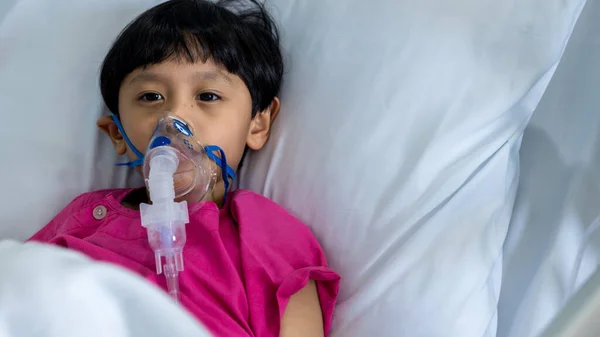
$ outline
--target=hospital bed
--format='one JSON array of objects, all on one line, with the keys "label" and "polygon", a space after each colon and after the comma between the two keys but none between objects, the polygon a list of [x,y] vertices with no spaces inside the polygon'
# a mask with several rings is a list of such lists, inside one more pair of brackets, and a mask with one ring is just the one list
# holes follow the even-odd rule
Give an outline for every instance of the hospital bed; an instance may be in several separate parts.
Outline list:
[{"label": "hospital bed", "polygon": [[[332,336],[485,337],[583,336],[596,330],[594,318],[600,311],[598,264],[600,235],[587,229],[600,214],[599,144],[600,4],[592,0],[422,0],[334,1],[269,0],[269,8],[280,23],[287,70],[282,95],[282,109],[266,149],[249,155],[236,184],[269,196],[310,226],[324,247],[331,266],[343,276]],[[99,64],[113,39],[127,22],[159,0],[4,0],[0,2],[0,181],[0,239],[22,240],[30,236],[79,193],[104,188],[136,185],[141,182],[132,172],[113,166],[118,159],[93,125],[98,116],[107,113],[100,98],[97,81]],[[14,311],[0,311],[0,335],[34,335],[29,326],[15,322],[39,322],[38,329],[52,329],[52,324],[40,318],[57,298],[39,302],[58,277],[78,278],[107,300],[96,304],[122,314],[94,320],[77,327],[91,336],[93,324],[138,335],[159,336],[167,320],[183,336],[201,333],[202,328],[164,296],[125,271],[89,261],[75,253],[5,241],[0,248],[4,272],[0,276],[0,306]],[[156,325],[155,329],[141,329],[134,313],[142,307]],[[30,285],[41,296],[14,297],[26,291]],[[124,301],[119,299],[131,289],[140,289]],[[76,309],[78,301],[63,306],[65,312]],[[37,278],[38,284],[19,281]]]}]

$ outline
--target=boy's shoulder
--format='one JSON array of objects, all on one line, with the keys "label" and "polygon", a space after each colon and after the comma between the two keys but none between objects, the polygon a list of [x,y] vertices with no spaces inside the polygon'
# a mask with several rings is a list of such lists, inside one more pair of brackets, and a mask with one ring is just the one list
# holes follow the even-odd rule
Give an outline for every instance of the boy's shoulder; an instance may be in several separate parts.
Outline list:
[{"label": "boy's shoulder", "polygon": [[[68,204],[45,226],[28,240],[48,242],[61,233],[65,233],[77,228],[81,227],[81,220],[86,218],[81,216],[85,212],[87,208],[96,207],[100,204],[103,205],[109,205],[108,199],[112,197],[117,198],[123,193],[127,193],[132,189],[113,189],[109,190],[103,190],[85,193],[78,196]],[[94,216],[94,213],[90,212],[90,216]],[[106,214],[106,209],[104,209],[103,214]]]},{"label": "boy's shoulder", "polygon": [[232,203],[247,202],[255,202],[268,204],[272,204],[275,206],[279,207],[275,202],[265,196],[250,190],[242,189],[237,189],[227,193],[231,196]]},{"label": "boy's shoulder", "polygon": [[258,193],[248,190],[239,189],[231,192],[230,210],[235,213],[245,213],[247,212],[273,215],[296,218],[287,210],[272,200]]},{"label": "boy's shoulder", "polygon": [[65,208],[74,211],[84,208],[97,203],[109,197],[113,197],[118,200],[120,195],[126,194],[133,190],[129,188],[122,188],[120,189],[107,189],[89,192],[81,194],[71,201]]},{"label": "boy's shoulder", "polygon": [[312,245],[316,244],[315,238],[310,228],[290,211],[264,196],[254,192],[246,190],[237,190],[232,193],[229,209],[238,226],[241,235],[247,237],[252,237],[258,240],[280,240],[288,243],[291,237],[302,241],[302,237]]}]

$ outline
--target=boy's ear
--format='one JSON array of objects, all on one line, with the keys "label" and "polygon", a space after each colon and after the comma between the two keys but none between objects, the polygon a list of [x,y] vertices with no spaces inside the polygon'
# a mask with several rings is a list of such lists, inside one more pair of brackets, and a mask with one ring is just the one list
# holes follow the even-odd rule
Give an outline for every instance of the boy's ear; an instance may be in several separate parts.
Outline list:
[{"label": "boy's ear", "polygon": [[247,146],[253,150],[260,150],[268,140],[270,133],[272,124],[279,112],[280,108],[280,100],[275,96],[270,106],[266,109],[257,113],[251,122],[249,132],[247,139]]},{"label": "boy's ear", "polygon": [[124,155],[127,150],[126,142],[123,136],[120,132],[117,126],[110,116],[102,116],[97,120],[97,124],[98,128],[108,135],[118,155]]}]

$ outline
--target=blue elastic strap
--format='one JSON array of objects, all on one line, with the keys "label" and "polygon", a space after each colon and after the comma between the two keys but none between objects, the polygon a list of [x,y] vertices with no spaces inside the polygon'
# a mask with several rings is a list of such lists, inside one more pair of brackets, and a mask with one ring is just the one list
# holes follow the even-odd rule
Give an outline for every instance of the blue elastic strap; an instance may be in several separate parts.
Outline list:
[{"label": "blue elastic strap", "polygon": [[124,163],[119,163],[115,165],[119,166],[123,166],[134,167],[143,165],[144,160],[144,156],[131,142],[128,137],[117,116],[113,114],[111,117],[129,147],[134,153],[138,158],[136,160]]},{"label": "blue elastic strap", "polygon": [[[205,151],[208,157],[216,163],[221,169],[222,174],[222,178],[224,182],[225,188],[226,193],[229,189],[230,184],[229,179],[235,180],[235,173],[233,169],[227,164],[226,157],[224,151],[220,147],[215,145],[210,146],[205,146]],[[215,151],[219,153],[220,157],[215,154]]]}]

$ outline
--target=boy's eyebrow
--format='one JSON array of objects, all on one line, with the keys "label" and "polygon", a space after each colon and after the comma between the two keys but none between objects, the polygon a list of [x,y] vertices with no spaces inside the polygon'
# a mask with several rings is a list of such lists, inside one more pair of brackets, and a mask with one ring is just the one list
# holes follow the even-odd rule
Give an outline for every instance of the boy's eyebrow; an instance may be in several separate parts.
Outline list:
[{"label": "boy's eyebrow", "polygon": [[192,77],[196,79],[207,80],[217,80],[222,79],[229,83],[229,84],[233,84],[233,80],[228,76],[222,72],[218,71],[198,71],[193,74]]},{"label": "boy's eyebrow", "polygon": [[[224,80],[230,84],[233,84],[233,80],[230,77],[223,73],[218,71],[197,71],[190,76],[194,79],[198,79],[207,81],[220,79]],[[131,79],[129,83],[132,84],[136,82],[147,81],[159,81],[163,79],[163,77],[161,74],[149,71],[151,72],[142,72],[136,75]]]},{"label": "boy's eyebrow", "polygon": [[128,83],[132,84],[136,82],[149,81],[160,81],[162,78],[162,76],[156,73],[150,72],[140,72],[140,73],[134,76]]}]

